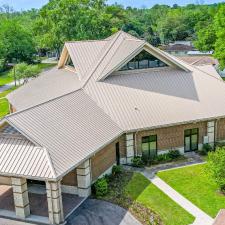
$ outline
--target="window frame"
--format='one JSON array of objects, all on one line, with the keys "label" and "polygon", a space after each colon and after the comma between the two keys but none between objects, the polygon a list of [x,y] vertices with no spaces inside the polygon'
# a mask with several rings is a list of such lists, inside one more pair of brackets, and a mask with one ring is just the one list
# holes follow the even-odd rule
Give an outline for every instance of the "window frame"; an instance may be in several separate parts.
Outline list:
[{"label": "window frame", "polygon": [[[168,65],[156,57],[152,55],[147,51],[144,48],[139,54],[134,57],[128,62],[119,69],[119,71],[139,70],[145,69],[156,68],[168,67]],[[146,62],[147,67],[142,67],[144,66],[139,64],[141,64],[140,62],[144,61],[147,60],[147,64]],[[154,62],[155,62],[157,66],[152,66],[150,65]],[[128,65],[132,63],[133,64],[133,68],[130,66]]]},{"label": "window frame", "polygon": [[[142,137],[141,142],[141,150],[143,155],[143,151],[142,144],[146,144],[147,142],[148,146],[148,150],[145,151],[148,151],[148,160],[152,159],[151,158],[151,154],[150,153],[151,149],[150,147],[151,143],[155,143],[156,149],[155,148],[156,154],[157,157],[158,153],[158,139],[157,134],[153,134],[155,135],[144,136]],[[143,139],[145,139],[147,140],[143,142]],[[153,139],[155,140],[150,140]]]}]

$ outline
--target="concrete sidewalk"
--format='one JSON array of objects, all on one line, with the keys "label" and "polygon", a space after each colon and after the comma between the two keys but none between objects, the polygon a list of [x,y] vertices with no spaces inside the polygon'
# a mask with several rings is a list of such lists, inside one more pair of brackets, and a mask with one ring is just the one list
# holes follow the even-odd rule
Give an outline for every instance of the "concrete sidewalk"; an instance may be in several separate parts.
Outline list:
[{"label": "concrete sidewalk", "polygon": [[147,177],[148,179],[162,191],[167,195],[174,201],[191,214],[196,218],[193,224],[194,225],[212,225],[214,220],[214,219],[209,216],[204,212],[176,191],[161,179],[159,177],[155,176],[154,178],[150,179]]}]

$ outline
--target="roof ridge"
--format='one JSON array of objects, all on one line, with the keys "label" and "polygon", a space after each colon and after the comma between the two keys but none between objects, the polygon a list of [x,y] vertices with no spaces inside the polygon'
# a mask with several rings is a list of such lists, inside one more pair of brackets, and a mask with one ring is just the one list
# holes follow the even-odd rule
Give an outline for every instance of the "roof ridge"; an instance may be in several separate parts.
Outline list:
[{"label": "roof ridge", "polygon": [[104,58],[108,53],[117,40],[121,34],[121,32],[119,32],[115,34],[117,35],[110,41],[112,41],[109,46],[105,51],[101,58],[98,60],[97,64],[94,68],[94,69],[91,70],[90,75],[88,75],[87,79],[83,81],[83,83],[82,87],[84,88],[88,82],[90,78],[91,78],[93,74],[99,66]]},{"label": "roof ridge", "polygon": [[6,120],[6,122],[16,129],[16,130],[30,141],[34,144],[36,144],[38,146],[43,146],[41,144],[36,141],[32,138],[26,133],[19,128],[7,118],[5,117],[1,120]]},{"label": "roof ridge", "polygon": [[48,100],[44,102],[40,103],[37,104],[26,108],[19,111],[14,112],[5,116],[2,120],[5,118],[7,121],[7,117],[8,118],[15,115],[19,114],[23,112],[39,106],[42,105],[43,105],[50,102],[61,98],[74,93],[78,91],[83,90],[83,88],[81,87],[77,89],[70,92],[56,97]]},{"label": "roof ridge", "polygon": [[[126,38],[127,37],[123,37],[122,41],[120,43],[117,48],[116,48],[114,52],[110,58],[110,60],[108,60],[108,62],[104,67],[102,70],[102,72],[106,69],[104,68],[108,68],[107,67],[111,61],[112,59],[115,55],[117,51],[121,46],[123,42]],[[103,76],[102,75],[102,74],[98,76],[96,80],[98,81],[99,77]]]},{"label": "roof ridge", "polygon": [[50,165],[49,164],[52,173],[55,179],[56,177],[57,179],[57,174],[52,162],[52,160],[50,154],[46,148],[45,147],[41,148],[45,151],[46,157]]},{"label": "roof ridge", "polygon": [[[211,77],[215,79],[220,82],[223,82],[225,84],[223,80],[216,77],[210,74],[205,71],[200,69],[199,66],[197,66],[191,65],[191,66],[200,71],[203,73],[207,74],[206,75]],[[201,65],[204,66],[211,66],[215,69],[212,65]]]},{"label": "roof ridge", "polygon": [[110,40],[102,39],[98,39],[100,40],[97,39],[95,40],[84,40],[70,41],[65,41],[65,43],[75,43],[88,42],[98,42],[102,41],[106,42]]}]

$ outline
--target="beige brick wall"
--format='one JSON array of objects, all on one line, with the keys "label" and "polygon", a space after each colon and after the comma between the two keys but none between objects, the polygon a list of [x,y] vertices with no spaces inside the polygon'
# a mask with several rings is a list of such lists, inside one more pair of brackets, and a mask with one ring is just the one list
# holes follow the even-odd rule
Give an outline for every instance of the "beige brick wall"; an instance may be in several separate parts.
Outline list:
[{"label": "beige brick wall", "polygon": [[97,153],[91,159],[91,166],[92,180],[95,180],[108,169],[116,162],[116,150],[115,146],[117,142],[119,142],[120,148],[120,157],[126,157],[125,140],[125,135],[122,135],[122,136],[107,146]]},{"label": "beige brick wall", "polygon": [[63,184],[61,185],[76,186],[77,186],[77,175],[76,170],[74,170],[68,173],[68,174],[64,176],[61,183]]},{"label": "beige brick wall", "polygon": [[217,141],[221,141],[225,140],[225,119],[219,119],[217,122],[217,126],[216,124],[217,128],[216,139]]},{"label": "beige brick wall", "polygon": [[167,150],[172,149],[178,147],[183,147],[184,145],[184,130],[189,129],[195,128],[199,128],[199,143],[203,143],[203,138],[207,133],[207,122],[198,122],[200,123],[182,125],[170,127],[155,129],[153,130],[141,131],[137,133],[137,145],[138,153],[141,154],[141,145],[142,137],[152,135],[157,135],[157,143],[158,151],[163,150]]}]

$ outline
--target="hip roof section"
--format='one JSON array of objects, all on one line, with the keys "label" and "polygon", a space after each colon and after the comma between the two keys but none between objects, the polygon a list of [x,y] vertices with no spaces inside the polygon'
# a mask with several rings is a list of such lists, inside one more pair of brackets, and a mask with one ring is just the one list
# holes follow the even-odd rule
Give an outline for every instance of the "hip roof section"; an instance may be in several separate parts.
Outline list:
[{"label": "hip roof section", "polygon": [[31,140],[47,150],[57,178],[72,168],[77,166],[84,160],[88,158],[103,146],[109,143],[113,139],[121,134],[122,132],[121,128],[106,114],[96,104],[83,90],[79,90],[62,97],[17,113],[12,114],[6,117],[6,121],[15,127],[19,129],[22,134]]}]

